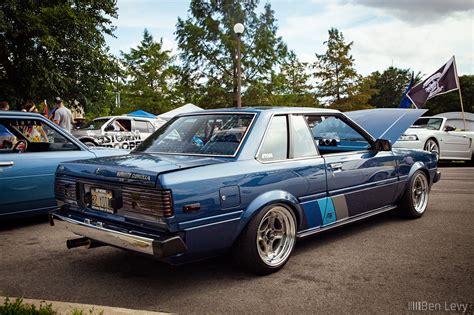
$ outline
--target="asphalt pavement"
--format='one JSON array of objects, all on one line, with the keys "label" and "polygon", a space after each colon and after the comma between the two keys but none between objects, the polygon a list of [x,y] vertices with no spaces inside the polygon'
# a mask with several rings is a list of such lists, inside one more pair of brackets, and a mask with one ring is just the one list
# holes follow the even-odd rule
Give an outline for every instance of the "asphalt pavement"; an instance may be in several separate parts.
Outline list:
[{"label": "asphalt pavement", "polygon": [[185,313],[257,312],[274,313],[407,313],[411,302],[432,303],[443,311],[455,304],[470,303],[470,312],[474,311],[474,168],[448,167],[442,169],[442,180],[432,188],[428,210],[420,220],[404,220],[388,213],[298,242],[294,254],[285,268],[278,273],[263,277],[257,277],[244,272],[232,263],[230,255],[181,266],[170,266],[152,259],[111,247],[102,247],[88,250],[83,248],[67,250],[64,241],[74,235],[49,226],[45,217],[0,224],[0,296],[9,296],[111,306],[144,310]]}]

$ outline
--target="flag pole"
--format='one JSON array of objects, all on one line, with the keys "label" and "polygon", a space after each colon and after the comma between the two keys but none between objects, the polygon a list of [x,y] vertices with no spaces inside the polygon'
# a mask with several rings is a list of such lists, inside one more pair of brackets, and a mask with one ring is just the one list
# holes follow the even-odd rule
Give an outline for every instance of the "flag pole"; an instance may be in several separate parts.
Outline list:
[{"label": "flag pole", "polygon": [[461,88],[458,75],[456,61],[455,62],[455,57],[453,54],[453,58],[455,70],[457,83],[459,95],[461,107],[463,122],[465,132],[467,130],[466,125],[465,115],[464,112],[463,103],[462,99]]}]

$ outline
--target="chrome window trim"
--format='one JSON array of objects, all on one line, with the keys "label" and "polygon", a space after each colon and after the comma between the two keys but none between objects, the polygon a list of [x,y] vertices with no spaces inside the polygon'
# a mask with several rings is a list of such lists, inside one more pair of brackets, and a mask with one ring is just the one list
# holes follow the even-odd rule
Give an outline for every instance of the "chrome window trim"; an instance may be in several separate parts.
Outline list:
[{"label": "chrome window trim", "polygon": [[215,112],[211,113],[183,114],[175,117],[179,118],[191,116],[218,115],[230,115],[234,114],[241,115],[253,115],[252,119],[245,132],[238,146],[233,155],[211,155],[207,154],[189,153],[185,153],[163,152],[157,152],[137,151],[134,153],[157,154],[169,155],[192,156],[218,157],[235,158],[240,152],[240,150],[243,144],[247,139],[247,136],[250,130],[253,126],[257,113],[253,112]]}]

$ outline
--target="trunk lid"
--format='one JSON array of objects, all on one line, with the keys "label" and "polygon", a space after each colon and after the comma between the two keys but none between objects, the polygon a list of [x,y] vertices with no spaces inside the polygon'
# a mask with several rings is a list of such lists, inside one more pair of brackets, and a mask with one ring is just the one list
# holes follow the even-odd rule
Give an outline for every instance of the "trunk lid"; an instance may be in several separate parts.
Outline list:
[{"label": "trunk lid", "polygon": [[111,182],[130,183],[151,186],[155,186],[158,180],[158,176],[162,173],[223,162],[223,160],[209,157],[183,156],[139,153],[133,153],[126,155],[102,157],[93,159],[61,163],[58,169],[58,173],[65,175],[91,179],[96,180],[103,180]]}]

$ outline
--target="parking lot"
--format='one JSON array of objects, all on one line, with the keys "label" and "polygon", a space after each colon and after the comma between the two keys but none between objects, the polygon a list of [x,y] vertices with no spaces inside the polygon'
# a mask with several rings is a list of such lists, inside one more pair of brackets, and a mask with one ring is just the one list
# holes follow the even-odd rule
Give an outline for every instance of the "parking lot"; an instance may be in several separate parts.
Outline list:
[{"label": "parking lot", "polygon": [[390,212],[377,217],[300,241],[288,265],[278,273],[264,277],[258,277],[245,273],[233,264],[230,257],[226,256],[181,266],[170,266],[142,256],[106,246],[89,250],[83,248],[67,250],[64,241],[73,235],[49,226],[46,218],[29,219],[22,222],[3,223],[0,227],[0,295],[113,306],[138,309],[188,313],[193,312],[343,312],[360,313],[373,312],[407,313],[408,302],[424,301],[435,303],[471,303],[471,312],[474,298],[474,168],[456,167],[442,167],[442,180],[432,188],[428,210],[420,220],[400,220]]}]

